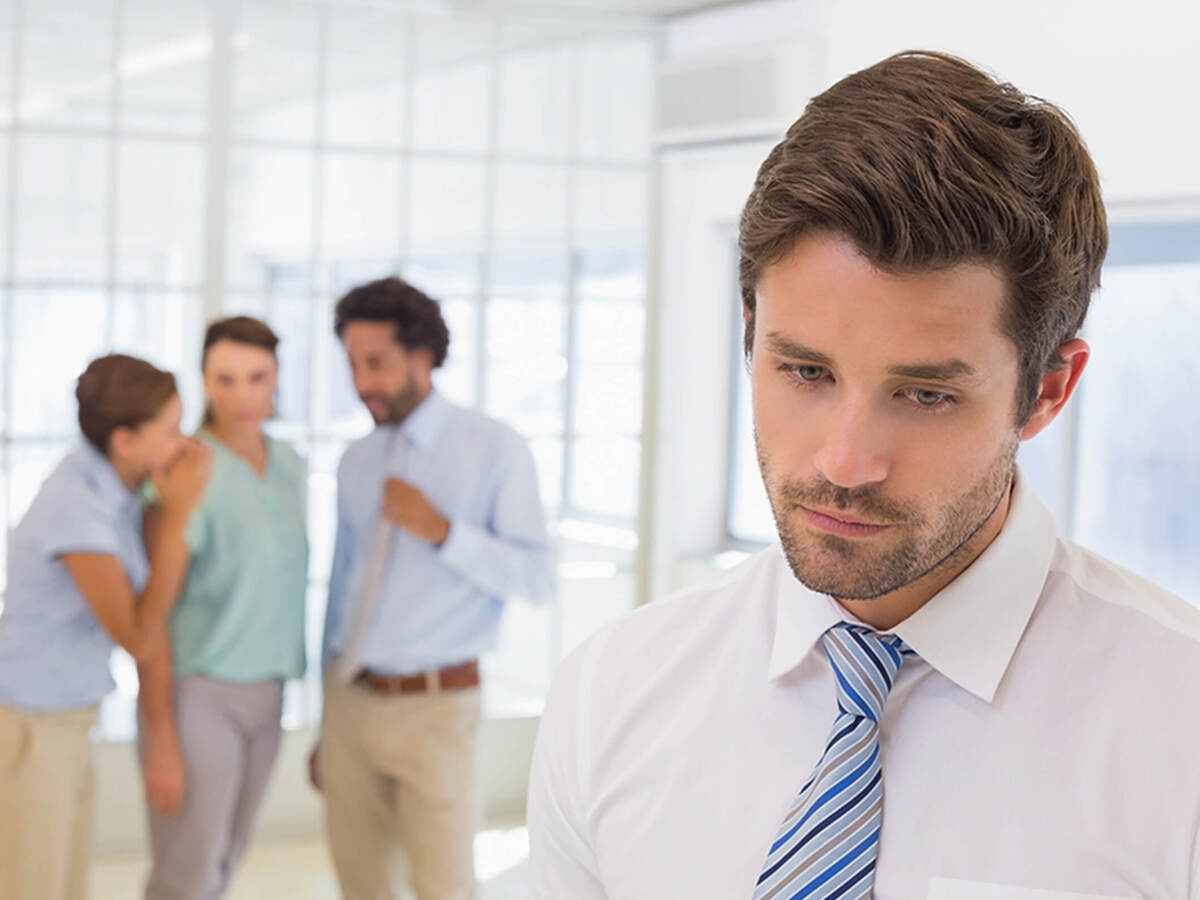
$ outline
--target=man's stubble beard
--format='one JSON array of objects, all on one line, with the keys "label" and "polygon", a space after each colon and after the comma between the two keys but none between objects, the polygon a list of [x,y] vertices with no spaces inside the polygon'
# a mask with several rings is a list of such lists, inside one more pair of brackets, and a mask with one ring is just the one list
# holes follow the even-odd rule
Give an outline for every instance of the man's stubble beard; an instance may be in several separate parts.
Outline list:
[{"label": "man's stubble beard", "polygon": [[[940,510],[932,523],[914,503],[891,500],[874,488],[841,488],[827,481],[806,485],[788,481],[775,488],[770,463],[755,432],[759,462],[784,554],[795,577],[809,589],[841,599],[860,600],[879,598],[940,570],[952,568],[976,551],[975,539],[1007,496],[1015,471],[1015,458],[1019,440],[1014,433],[979,478]],[[881,551],[872,547],[870,541],[859,541],[811,531],[800,520],[799,506],[838,509],[878,522],[891,524],[900,539]]]}]

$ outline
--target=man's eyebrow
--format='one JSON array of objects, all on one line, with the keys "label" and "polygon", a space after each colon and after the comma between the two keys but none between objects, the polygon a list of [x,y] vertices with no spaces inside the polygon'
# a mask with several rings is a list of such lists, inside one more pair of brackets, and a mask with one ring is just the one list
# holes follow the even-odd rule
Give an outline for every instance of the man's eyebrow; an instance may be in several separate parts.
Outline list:
[{"label": "man's eyebrow", "polygon": [[971,379],[976,373],[974,367],[960,359],[954,358],[934,363],[927,363],[892,366],[888,370],[890,374],[930,381],[952,382]]},{"label": "man's eyebrow", "polygon": [[[929,363],[902,364],[891,366],[888,370],[889,374],[929,381],[954,382],[972,379],[976,374],[975,368],[968,363],[958,358]],[[768,350],[778,356],[805,361],[818,365],[833,368],[833,359],[829,355],[789,339],[776,332],[770,332],[765,338]]]},{"label": "man's eyebrow", "polygon": [[795,359],[802,359],[823,366],[832,367],[833,360],[828,355],[814,349],[790,340],[776,332],[767,333],[765,340],[768,350],[775,355]]}]

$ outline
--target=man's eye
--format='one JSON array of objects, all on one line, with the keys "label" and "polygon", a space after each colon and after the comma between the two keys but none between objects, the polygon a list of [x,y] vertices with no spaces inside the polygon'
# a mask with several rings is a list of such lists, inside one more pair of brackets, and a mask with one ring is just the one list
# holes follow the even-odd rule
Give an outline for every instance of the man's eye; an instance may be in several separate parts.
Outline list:
[{"label": "man's eye", "polygon": [[813,365],[801,365],[793,368],[793,370],[803,381],[810,382],[815,382],[820,381],[825,374],[826,370],[822,367]]},{"label": "man's eye", "polygon": [[935,409],[955,403],[954,397],[946,393],[927,389],[912,389],[906,392],[909,398],[918,406],[927,409]]}]

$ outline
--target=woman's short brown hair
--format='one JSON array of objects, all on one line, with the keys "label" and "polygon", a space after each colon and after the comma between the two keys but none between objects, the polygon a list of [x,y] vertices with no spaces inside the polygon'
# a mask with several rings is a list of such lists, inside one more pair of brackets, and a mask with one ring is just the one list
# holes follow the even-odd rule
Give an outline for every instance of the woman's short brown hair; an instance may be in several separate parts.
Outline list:
[{"label": "woman's short brown hair", "polygon": [[210,348],[219,341],[228,340],[261,348],[275,355],[279,340],[278,335],[264,322],[251,316],[237,316],[215,320],[207,328],[203,344],[201,365],[203,370]]},{"label": "woman's short brown hair", "polygon": [[174,376],[141,359],[121,354],[111,354],[92,361],[78,378],[76,388],[79,424],[83,434],[92,445],[107,455],[112,434],[119,427],[136,428],[157,416],[166,404],[177,392]]},{"label": "woman's short brown hair", "polygon": [[943,54],[913,51],[896,55],[849,76],[814,98],[762,164],[740,220],[740,287],[747,315],[745,352],[752,352],[756,289],[764,269],[784,258],[802,235],[823,231],[845,235],[874,266],[888,272],[912,272],[974,262],[992,266],[1007,279],[1011,290],[1001,326],[1020,354],[1016,420],[1023,424],[1031,413],[1043,375],[1062,366],[1057,348],[1082,326],[1107,248],[1107,227],[1096,170],[1078,132],[1061,109],[998,81],[963,60]]}]

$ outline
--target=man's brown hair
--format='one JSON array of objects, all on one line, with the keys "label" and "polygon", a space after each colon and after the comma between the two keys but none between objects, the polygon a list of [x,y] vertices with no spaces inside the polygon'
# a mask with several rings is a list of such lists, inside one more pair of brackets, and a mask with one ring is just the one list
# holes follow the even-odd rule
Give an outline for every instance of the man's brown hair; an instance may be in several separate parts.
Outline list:
[{"label": "man's brown hair", "polygon": [[78,420],[82,432],[91,444],[107,455],[112,434],[119,427],[134,429],[157,416],[166,404],[177,392],[174,376],[141,359],[121,354],[111,354],[92,361],[77,380]]},{"label": "man's brown hair", "polygon": [[786,257],[801,236],[819,232],[837,233],[852,241],[867,260],[882,271],[905,273],[971,263],[993,266],[1009,283],[1009,296],[1001,327],[1015,343],[1020,358],[1016,419],[1022,425],[1031,413],[1042,377],[1062,366],[1058,345],[1075,336],[1083,323],[1107,248],[1107,226],[1096,170],[1077,130],[1059,108],[995,80],[962,59],[938,53],[914,51],[898,54],[847,77],[813,99],[762,164],[739,222],[740,285],[747,316],[744,344],[747,357],[752,349],[757,286],[764,269]]}]

